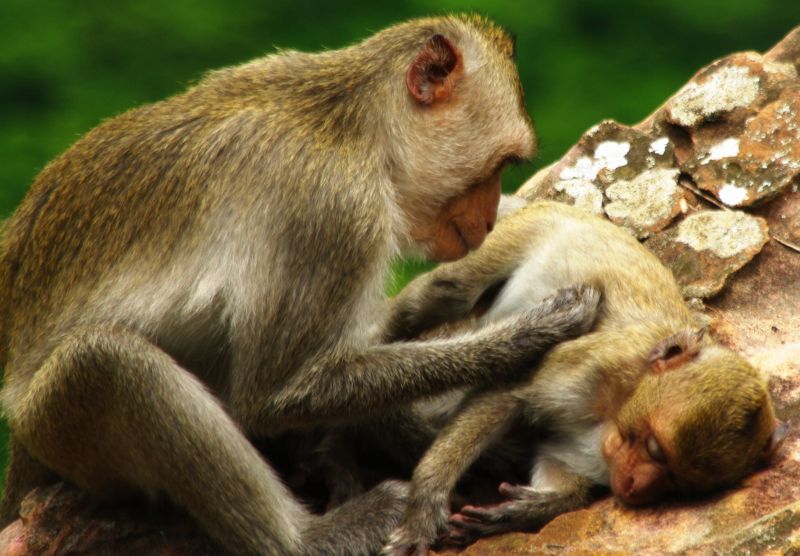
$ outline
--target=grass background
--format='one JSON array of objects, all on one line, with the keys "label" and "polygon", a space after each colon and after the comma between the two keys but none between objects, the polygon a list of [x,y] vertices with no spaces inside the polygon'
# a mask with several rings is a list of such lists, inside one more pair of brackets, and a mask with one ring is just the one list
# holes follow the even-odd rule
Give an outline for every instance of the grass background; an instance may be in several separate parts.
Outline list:
[{"label": "grass background", "polygon": [[[206,70],[247,60],[271,52],[277,47],[313,50],[345,46],[395,22],[412,17],[456,11],[476,11],[489,16],[517,34],[518,64],[529,109],[534,116],[541,145],[538,161],[506,173],[503,188],[512,192],[537,168],[558,158],[588,127],[607,117],[631,124],[641,120],[681,86],[696,70],[714,59],[739,50],[766,50],[800,22],[799,0],[599,0],[595,1],[559,0],[507,1],[413,0],[383,4],[373,1],[250,0],[200,1],[178,0],[102,0],[60,1],[1,0],[0,9],[0,220],[11,214],[31,182],[46,163],[99,122],[129,108],[177,93],[196,81]],[[410,263],[399,265],[395,289],[423,265]],[[0,430],[0,463],[5,462],[5,430]]]}]

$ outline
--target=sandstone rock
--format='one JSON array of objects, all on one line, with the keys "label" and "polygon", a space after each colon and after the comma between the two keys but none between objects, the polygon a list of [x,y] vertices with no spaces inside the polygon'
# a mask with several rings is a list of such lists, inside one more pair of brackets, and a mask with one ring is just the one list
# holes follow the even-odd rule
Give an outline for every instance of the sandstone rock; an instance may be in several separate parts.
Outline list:
[{"label": "sandstone rock", "polygon": [[678,185],[679,171],[676,169],[658,169],[646,170],[631,180],[620,180],[610,185],[605,192],[610,202],[605,206],[605,211],[611,221],[629,228],[640,238],[646,237],[652,232],[660,230],[670,223],[675,216],[681,212],[680,202],[684,196]]},{"label": "sandstone rock", "polygon": [[681,163],[681,170],[691,175],[700,188],[714,193],[718,199],[728,206],[747,206],[769,199],[790,185],[800,174],[800,83],[782,88],[775,100],[756,110],[744,110],[735,118],[723,119],[690,132],[694,147],[692,155]]}]

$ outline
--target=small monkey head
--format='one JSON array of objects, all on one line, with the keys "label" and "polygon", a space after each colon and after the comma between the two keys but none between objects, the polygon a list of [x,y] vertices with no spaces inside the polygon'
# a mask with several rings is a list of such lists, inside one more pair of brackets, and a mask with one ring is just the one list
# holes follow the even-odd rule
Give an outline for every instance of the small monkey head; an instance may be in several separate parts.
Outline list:
[{"label": "small monkey head", "polygon": [[403,94],[398,98],[401,108],[390,129],[395,139],[395,151],[392,156],[392,179],[397,192],[397,202],[405,217],[408,239],[431,259],[445,261],[458,259],[479,246],[494,226],[501,189],[501,172],[508,163],[529,158],[535,149],[533,127],[524,105],[522,91],[514,60],[514,41],[506,32],[486,19],[474,16],[452,16],[407,23],[418,42],[405,68]]},{"label": "small monkey head", "polygon": [[703,333],[686,330],[666,339],[654,347],[648,359],[649,371],[642,379],[631,397],[622,407],[604,443],[603,452],[610,469],[612,490],[619,499],[631,506],[654,502],[670,492],[699,493],[733,485],[773,455],[785,435],[785,426],[776,420],[772,403],[763,380],[758,371],[740,356],[705,339]]}]

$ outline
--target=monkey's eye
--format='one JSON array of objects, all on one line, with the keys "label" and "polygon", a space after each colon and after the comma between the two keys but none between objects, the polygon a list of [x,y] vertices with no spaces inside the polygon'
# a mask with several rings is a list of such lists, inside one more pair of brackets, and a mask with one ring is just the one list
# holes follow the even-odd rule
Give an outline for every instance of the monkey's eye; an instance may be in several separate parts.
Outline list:
[{"label": "monkey's eye", "polygon": [[649,456],[654,460],[661,463],[666,463],[666,458],[662,450],[660,445],[654,436],[650,435],[648,439],[646,445]]}]

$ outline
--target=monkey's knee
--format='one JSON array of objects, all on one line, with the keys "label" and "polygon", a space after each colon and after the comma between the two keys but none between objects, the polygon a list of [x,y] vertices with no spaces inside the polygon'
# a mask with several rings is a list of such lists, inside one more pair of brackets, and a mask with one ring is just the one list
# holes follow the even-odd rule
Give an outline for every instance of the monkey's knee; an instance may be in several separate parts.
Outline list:
[{"label": "monkey's knee", "polygon": [[115,433],[114,429],[120,426],[125,382],[123,374],[130,371],[124,362],[115,332],[95,331],[84,331],[71,336],[56,347],[26,383],[13,385],[4,392],[4,402],[10,427],[15,437],[30,453],[34,458],[59,474],[90,490],[100,493],[105,489],[118,491],[124,483],[114,469],[115,464],[109,456],[108,441]]}]

